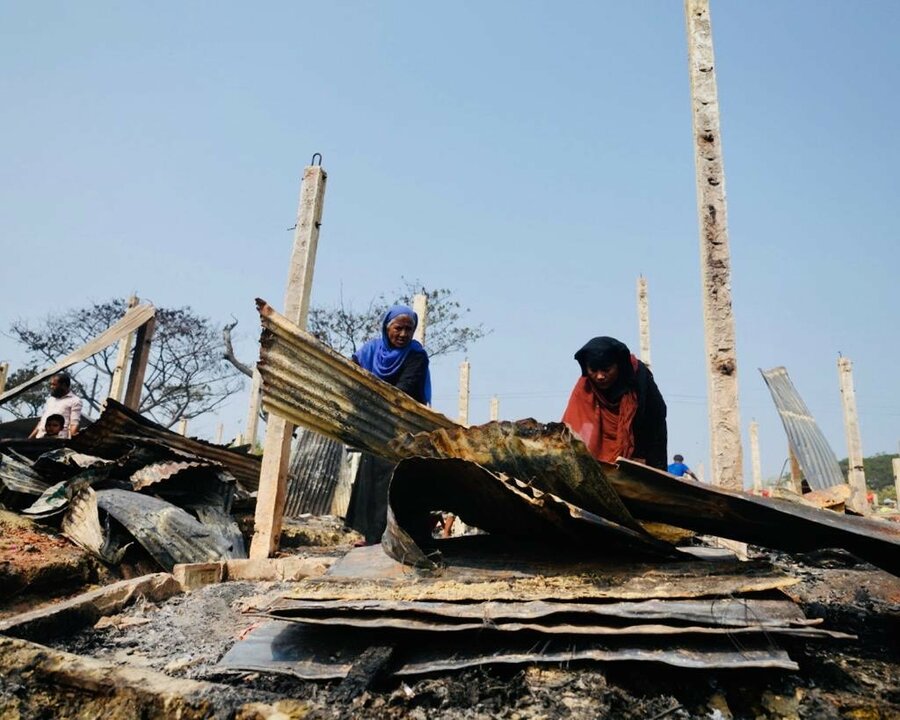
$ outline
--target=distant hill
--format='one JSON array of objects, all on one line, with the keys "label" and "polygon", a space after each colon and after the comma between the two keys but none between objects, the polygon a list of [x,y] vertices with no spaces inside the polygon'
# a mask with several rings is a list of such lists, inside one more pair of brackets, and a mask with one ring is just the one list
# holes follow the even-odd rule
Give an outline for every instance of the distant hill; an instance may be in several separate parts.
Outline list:
[{"label": "distant hill", "polygon": [[[867,488],[872,490],[881,491],[894,488],[894,480],[892,466],[892,459],[900,456],[895,454],[880,453],[864,458],[863,462]],[[838,461],[845,478],[848,471],[848,458]]]}]

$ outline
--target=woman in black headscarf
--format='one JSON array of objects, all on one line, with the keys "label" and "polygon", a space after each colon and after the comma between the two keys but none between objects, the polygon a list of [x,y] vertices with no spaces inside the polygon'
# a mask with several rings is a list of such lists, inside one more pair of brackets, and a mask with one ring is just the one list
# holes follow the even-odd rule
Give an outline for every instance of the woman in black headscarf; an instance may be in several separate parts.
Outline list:
[{"label": "woman in black headscarf", "polygon": [[571,394],[563,419],[570,429],[584,441],[592,455],[599,460],[613,462],[619,457],[629,458],[665,470],[668,456],[667,445],[666,405],[648,367],[634,356],[624,344],[612,337],[594,337],[574,355],[581,368],[581,375]]}]

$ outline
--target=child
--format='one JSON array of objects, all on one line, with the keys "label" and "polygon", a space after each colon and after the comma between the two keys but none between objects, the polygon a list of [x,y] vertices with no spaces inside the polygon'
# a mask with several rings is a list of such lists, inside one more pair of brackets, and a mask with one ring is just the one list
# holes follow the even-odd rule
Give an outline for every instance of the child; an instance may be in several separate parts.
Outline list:
[{"label": "child", "polygon": [[59,414],[51,414],[46,418],[44,429],[45,437],[65,437],[64,431],[65,420],[63,416]]}]

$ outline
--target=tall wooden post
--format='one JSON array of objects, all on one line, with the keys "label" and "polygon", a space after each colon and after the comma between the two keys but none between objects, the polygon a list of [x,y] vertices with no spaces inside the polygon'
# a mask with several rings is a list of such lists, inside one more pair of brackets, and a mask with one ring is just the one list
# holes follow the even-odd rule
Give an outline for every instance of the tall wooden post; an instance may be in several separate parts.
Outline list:
[{"label": "tall wooden post", "polygon": [[244,434],[245,441],[249,443],[252,449],[256,444],[257,439],[261,400],[261,387],[262,379],[258,369],[254,366],[250,391],[250,396]]},{"label": "tall wooden post", "polygon": [[[121,339],[118,346],[116,358],[108,396],[118,402],[122,402],[123,393],[125,386],[125,366],[134,341],[134,333],[130,333]],[[128,309],[136,307],[138,303],[138,297],[133,293],[128,302]]]},{"label": "tall wooden post", "polygon": [[424,294],[416,294],[413,299],[413,309],[417,315],[418,321],[414,335],[414,339],[423,345],[425,344],[427,317],[427,296]]},{"label": "tall wooden post", "polygon": [[491,398],[490,405],[490,421],[499,421],[499,399],[496,395]]},{"label": "tall wooden post", "polygon": [[[321,165],[312,164],[305,168],[301,189],[291,262],[288,275],[283,314],[302,329],[306,328],[313,273],[322,214],[327,176]],[[280,537],[286,490],[286,479],[294,426],[271,412],[267,422],[255,516],[255,527],[249,554],[252,559],[262,559],[270,556],[277,548]]]},{"label": "tall wooden post", "polygon": [[222,444],[224,432],[224,426],[221,422],[217,426],[215,440],[215,444],[220,445]]},{"label": "tall wooden post", "polygon": [[468,426],[470,390],[469,382],[470,374],[470,363],[466,360],[460,364],[459,385],[459,398],[458,402],[459,416],[459,423],[464,426]]},{"label": "tall wooden post", "polygon": [[728,489],[743,490],[742,448],[738,398],[738,379],[730,279],[730,257],[728,240],[725,184],[711,25],[708,0],[685,0],[695,156],[705,334],[706,344],[712,482]]},{"label": "tall wooden post", "polygon": [[179,422],[179,426],[178,433],[183,436],[187,436],[188,419],[182,418]]},{"label": "tall wooden post", "polygon": [[751,451],[751,460],[753,487],[753,494],[760,494],[762,489],[762,479],[761,464],[759,442],[759,425],[754,419],[750,424],[749,431]]},{"label": "tall wooden post", "polygon": [[803,474],[798,460],[790,444],[788,447],[788,451],[790,463],[790,477],[792,489],[798,494],[802,494],[802,484]]},{"label": "tall wooden post", "polygon": [[123,403],[132,410],[138,411],[139,409],[144,379],[148,362],[152,339],[155,329],[156,318],[152,317],[136,331],[135,346],[130,367]]},{"label": "tall wooden post", "polygon": [[5,363],[0,363],[0,394],[5,393],[7,379],[8,375],[9,365],[6,361]]},{"label": "tall wooden post", "polygon": [[646,279],[641,275],[638,280],[637,287],[637,301],[639,324],[640,350],[640,359],[647,367],[651,367],[649,312],[647,285]]},{"label": "tall wooden post", "polygon": [[852,373],[852,362],[847,358],[839,357],[838,362],[838,367],[846,437],[848,449],[848,481],[851,493],[847,503],[848,507],[859,514],[869,511],[865,478],[859,424]]}]

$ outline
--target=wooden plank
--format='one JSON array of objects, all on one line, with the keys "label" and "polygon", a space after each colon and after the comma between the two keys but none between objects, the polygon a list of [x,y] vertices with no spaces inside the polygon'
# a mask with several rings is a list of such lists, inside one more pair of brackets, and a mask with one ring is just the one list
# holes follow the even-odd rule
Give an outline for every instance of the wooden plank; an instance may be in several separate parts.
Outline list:
[{"label": "wooden plank", "polygon": [[138,329],[135,339],[135,347],[130,367],[123,405],[138,412],[143,388],[143,384],[149,357],[152,340],[155,329],[155,317],[152,317]]}]

